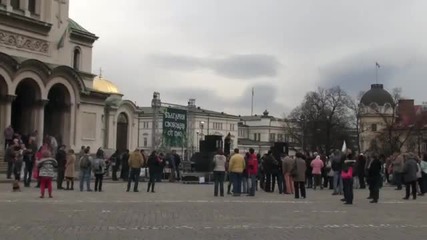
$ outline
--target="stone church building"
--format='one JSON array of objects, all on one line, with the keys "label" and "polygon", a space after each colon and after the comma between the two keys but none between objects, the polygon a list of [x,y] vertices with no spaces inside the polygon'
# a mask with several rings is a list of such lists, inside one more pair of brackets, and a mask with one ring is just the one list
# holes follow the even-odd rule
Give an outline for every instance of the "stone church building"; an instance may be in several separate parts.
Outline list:
[{"label": "stone church building", "polygon": [[[94,76],[92,66],[92,48],[98,37],[68,17],[70,1],[62,0],[0,0],[0,133],[8,126],[12,125],[15,131],[24,134],[29,134],[37,130],[39,143],[45,134],[56,137],[58,142],[79,150],[80,146],[90,146],[93,150],[99,147],[112,148],[137,148],[138,128],[138,109],[131,101],[123,100],[122,96],[116,86],[101,76]],[[0,141],[4,141],[3,136]]]}]

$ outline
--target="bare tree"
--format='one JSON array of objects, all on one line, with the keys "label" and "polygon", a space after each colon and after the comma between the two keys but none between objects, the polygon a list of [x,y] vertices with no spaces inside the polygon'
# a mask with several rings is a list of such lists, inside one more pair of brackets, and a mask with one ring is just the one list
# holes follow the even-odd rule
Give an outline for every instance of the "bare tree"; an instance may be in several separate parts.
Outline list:
[{"label": "bare tree", "polygon": [[301,105],[295,108],[287,117],[285,123],[285,127],[288,134],[301,144],[304,151],[320,151],[329,154],[331,149],[339,147],[345,139],[347,134],[346,130],[350,128],[349,122],[352,118],[350,108],[352,101],[346,92],[339,87],[335,87],[328,89],[319,88],[317,91],[307,93]]},{"label": "bare tree", "polygon": [[[389,112],[380,111],[380,108],[372,108],[378,116],[380,116],[385,127],[379,134],[376,139],[378,141],[383,143],[382,147],[374,146],[378,148],[385,154],[391,155],[396,152],[400,152],[402,148],[405,144],[411,138],[412,134],[416,128],[416,124],[406,125],[400,120],[398,115],[399,101],[401,98],[401,88],[394,88],[391,93],[393,100],[391,107],[391,111]],[[374,147],[371,142],[371,148]]]}]

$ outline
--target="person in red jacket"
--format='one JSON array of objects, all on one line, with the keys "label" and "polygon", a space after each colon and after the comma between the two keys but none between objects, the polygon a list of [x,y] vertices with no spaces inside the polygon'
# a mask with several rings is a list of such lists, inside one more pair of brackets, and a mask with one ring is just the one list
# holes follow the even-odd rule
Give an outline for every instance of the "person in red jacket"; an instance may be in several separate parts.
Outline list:
[{"label": "person in red jacket", "polygon": [[249,152],[247,167],[248,176],[250,180],[251,184],[248,196],[255,196],[255,191],[257,182],[256,180],[258,173],[258,161],[257,156],[254,152],[254,149],[250,147]]}]

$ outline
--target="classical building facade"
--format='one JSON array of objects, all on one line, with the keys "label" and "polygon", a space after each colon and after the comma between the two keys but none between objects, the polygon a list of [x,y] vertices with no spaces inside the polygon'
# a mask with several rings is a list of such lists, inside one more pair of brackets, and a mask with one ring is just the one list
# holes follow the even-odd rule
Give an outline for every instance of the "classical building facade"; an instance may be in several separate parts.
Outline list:
[{"label": "classical building facade", "polygon": [[427,127],[427,105],[415,105],[414,99],[394,99],[390,93],[384,89],[383,84],[372,84],[371,89],[362,96],[359,107],[359,141],[361,152],[379,149],[388,155],[394,152],[405,152],[407,151],[416,152],[420,154],[426,151]]},{"label": "classical building facade", "polygon": [[[154,107],[139,107],[139,135],[138,146],[143,149],[156,149],[162,146],[163,122],[163,114],[165,109],[169,107],[184,110],[187,112],[187,130],[188,142],[181,147],[175,147],[174,149],[181,151],[185,151],[184,155],[188,157],[194,153],[199,151],[199,142],[207,135],[212,135],[221,136],[223,140],[228,136],[231,138],[231,148],[237,147],[238,143],[238,127],[239,117],[234,115],[227,114],[223,112],[218,112],[205,109],[196,106],[195,99],[190,99],[187,106],[176,104],[171,104],[163,103],[157,110],[156,116],[153,115]],[[153,126],[156,121],[157,125],[153,131]]]},{"label": "classical building facade", "polygon": [[274,143],[275,142],[283,142],[292,143],[293,139],[287,134],[286,127],[287,126],[283,119],[272,116],[271,117],[266,109],[262,115],[246,116],[240,116],[238,135],[238,144],[240,149],[247,152],[250,148],[254,148],[258,152],[263,153],[267,152]]},{"label": "classical building facade", "polygon": [[92,74],[92,50],[94,42],[98,39],[96,35],[88,31],[68,17],[69,1],[59,0],[0,0],[0,132],[10,125],[18,132],[22,134],[29,134],[37,130],[39,143],[45,134],[56,137],[59,142],[76,149],[83,145],[94,148],[103,147],[109,148],[124,147],[129,148],[136,147],[138,115],[136,106],[130,101],[122,100],[122,96],[114,85],[101,77],[97,77]]}]

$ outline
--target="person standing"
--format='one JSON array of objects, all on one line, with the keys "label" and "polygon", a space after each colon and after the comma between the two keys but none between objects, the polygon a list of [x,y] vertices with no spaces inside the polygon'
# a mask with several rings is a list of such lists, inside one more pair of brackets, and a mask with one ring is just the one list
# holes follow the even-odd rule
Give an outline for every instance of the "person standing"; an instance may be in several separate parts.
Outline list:
[{"label": "person standing", "polygon": [[18,151],[20,147],[18,139],[14,138],[11,143],[6,150],[5,157],[5,162],[7,162],[7,179],[11,179],[12,174],[14,169],[14,165],[16,157],[16,149],[18,149]]},{"label": "person standing", "polygon": [[418,166],[415,155],[411,153],[410,152],[407,156],[406,161],[404,161],[403,170],[402,172],[405,185],[406,193],[405,197],[402,199],[407,200],[408,200],[410,196],[411,192],[411,187],[412,189],[412,196],[414,200],[416,199],[417,195],[417,191],[416,187],[417,181],[417,176]]},{"label": "person standing", "polygon": [[367,179],[369,187],[369,195],[368,199],[373,199],[369,202],[371,203],[378,203],[379,197],[379,193],[382,182],[381,171],[381,162],[379,159],[378,155],[374,154],[372,158],[367,167]]},{"label": "person standing", "polygon": [[317,190],[315,189],[319,186],[322,190],[323,189],[322,180],[322,169],[324,166],[324,164],[320,157],[320,155],[317,155],[315,159],[310,164],[312,168],[312,174],[314,179],[314,183],[313,190]]},{"label": "person standing", "polygon": [[294,160],[288,156],[285,156],[283,163],[283,167],[282,167],[285,180],[286,188],[285,187],[286,191],[285,194],[294,194],[295,189],[294,188],[294,181],[292,176],[291,171],[295,163],[295,160]]},{"label": "person standing", "polygon": [[86,183],[86,187],[88,192],[91,192],[92,190],[90,187],[90,183],[92,164],[92,158],[89,153],[90,153],[90,148],[88,147],[86,147],[84,151],[84,155],[81,157],[79,165],[80,165],[80,178],[79,176],[80,184],[80,191],[83,191],[84,183]]},{"label": "person standing", "polygon": [[[74,183],[75,167],[76,157],[74,153],[74,150],[70,149],[68,151],[66,162],[65,170],[64,174],[66,181],[66,190],[74,190]],[[70,186],[71,184],[71,188]]]},{"label": "person standing", "polygon": [[149,180],[147,190],[147,192],[150,192],[150,189],[153,194],[155,192],[154,187],[155,189],[155,183],[157,179],[159,174],[161,174],[162,168],[162,159],[158,156],[156,151],[153,151],[150,156],[149,156],[147,165],[149,169]]},{"label": "person standing", "polygon": [[248,164],[247,168],[248,174],[250,181],[250,187],[248,192],[248,196],[255,196],[256,188],[257,184],[258,168],[258,161],[257,156],[253,148],[250,148],[249,151],[249,155],[247,163]]},{"label": "person standing", "polygon": [[303,159],[305,158],[303,154],[298,152],[296,155],[296,159],[293,166],[291,172],[293,172],[294,176],[293,175],[295,194],[295,199],[299,199],[301,193],[301,198],[304,199],[306,198],[306,191],[305,187],[306,175],[307,165],[305,160]]},{"label": "person standing", "polygon": [[43,152],[42,153],[42,158],[37,164],[38,170],[39,168],[40,188],[41,194],[40,198],[44,198],[45,193],[45,189],[47,186],[48,190],[49,198],[52,198],[52,180],[55,175],[55,169],[57,166],[57,162],[53,157],[52,159],[51,154],[49,151],[45,151]]},{"label": "person standing", "polygon": [[5,142],[4,149],[6,149],[11,145],[13,144],[14,132],[14,130],[10,124],[4,131],[4,136]]},{"label": "person standing", "polygon": [[177,155],[176,149],[175,151],[174,149],[172,152],[173,158],[174,156],[175,164],[176,178],[179,182],[180,179],[180,170],[181,158],[178,153]]},{"label": "person standing", "polygon": [[138,149],[135,149],[128,158],[128,165],[130,169],[130,174],[128,178],[127,190],[125,191],[129,192],[130,190],[131,184],[133,180],[134,182],[134,186],[133,191],[135,192],[139,192],[138,187],[139,182],[139,178],[141,171],[141,169],[144,165],[144,159],[142,155]]},{"label": "person standing", "polygon": [[129,160],[130,154],[129,156],[129,151],[127,148],[124,153],[121,156],[121,165],[122,165],[120,178],[124,181],[128,181],[129,176],[130,172],[129,173],[130,168],[129,164]]},{"label": "person standing", "polygon": [[223,149],[218,149],[217,154],[214,156],[213,161],[214,169],[213,167],[214,179],[214,196],[217,197],[218,195],[218,187],[219,189],[221,198],[222,197],[224,197],[224,186],[225,172],[226,158],[222,150]]},{"label": "person standing", "polygon": [[366,159],[362,152],[358,157],[357,162],[357,171],[359,179],[359,185],[360,189],[364,189],[366,188],[365,171],[366,163]]},{"label": "person standing", "polygon": [[120,155],[118,150],[116,150],[112,155],[110,158],[110,160],[112,167],[112,180],[114,181],[118,181],[117,173],[120,167]]},{"label": "person standing", "polygon": [[102,192],[102,187],[103,177],[105,173],[106,164],[105,161],[104,156],[104,152],[101,150],[103,149],[98,149],[96,154],[96,158],[93,160],[92,169],[94,173],[95,177],[95,184],[94,191],[97,192],[97,191]]},{"label": "person standing", "polygon": [[343,203],[349,205],[353,204],[353,197],[354,199],[353,192],[353,177],[354,169],[353,171],[354,166],[351,165],[353,165],[355,161],[350,159],[352,158],[350,156],[349,159],[344,161],[344,167],[341,172],[341,176],[343,183],[344,199],[341,200],[345,202]]},{"label": "person standing", "polygon": [[403,171],[404,163],[404,155],[403,153],[398,155],[397,156],[396,158],[392,160],[392,166],[393,180],[394,184],[398,187],[394,190],[402,190]]},{"label": "person standing", "polygon": [[34,137],[30,137],[28,143],[28,148],[25,150],[24,155],[25,168],[24,173],[24,185],[25,187],[29,187],[31,182],[32,174],[35,161],[35,155],[37,151],[37,145]]},{"label": "person standing", "polygon": [[424,153],[422,161],[420,163],[421,172],[422,176],[422,187],[420,196],[424,196],[425,193],[427,193],[427,153]]},{"label": "person standing", "polygon": [[241,194],[242,174],[246,166],[245,165],[245,161],[244,157],[240,154],[239,153],[239,149],[235,148],[237,149],[234,149],[234,155],[230,158],[229,167],[229,171],[232,176],[233,182],[233,196],[240,196]]},{"label": "person standing", "polygon": [[341,172],[343,164],[342,161],[342,156],[340,151],[338,150],[336,150],[334,154],[333,159],[331,159],[332,163],[331,167],[334,172],[334,179],[333,181],[334,191],[332,195],[341,195],[343,191],[343,184],[341,176]]},{"label": "person standing", "polygon": [[58,150],[56,154],[56,158],[58,165],[57,185],[57,187],[58,190],[63,190],[63,182],[65,175],[66,158],[67,156],[65,149],[66,147],[65,145],[61,145]]},{"label": "person standing", "polygon": [[171,182],[175,182],[176,163],[175,160],[175,154],[172,153],[174,152],[171,152],[168,157],[169,161],[168,160],[170,170],[169,177],[169,181]]}]

